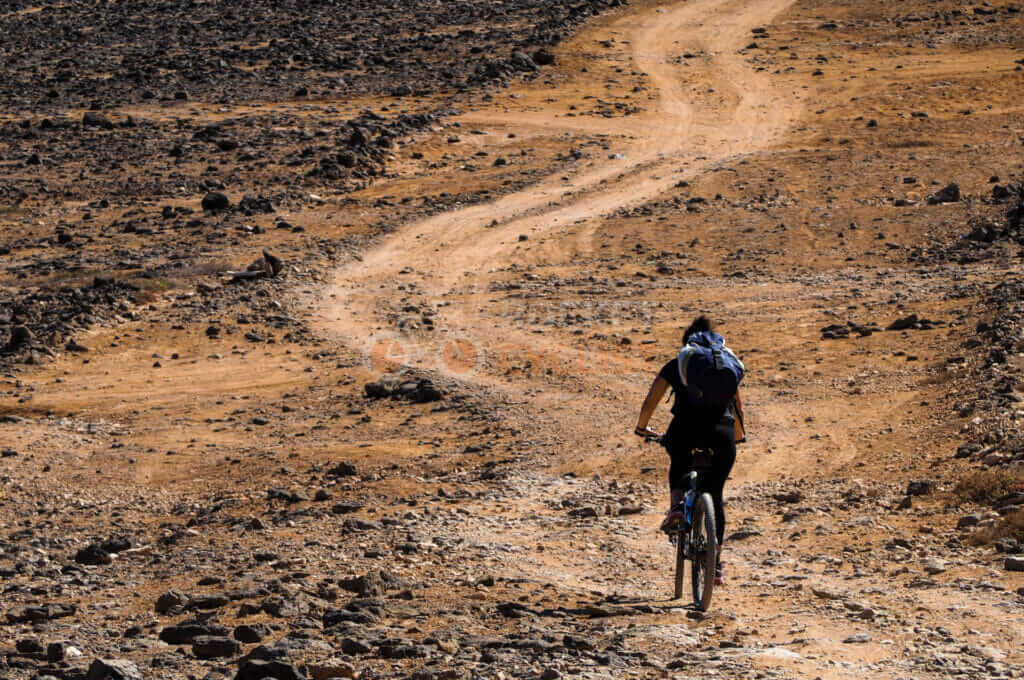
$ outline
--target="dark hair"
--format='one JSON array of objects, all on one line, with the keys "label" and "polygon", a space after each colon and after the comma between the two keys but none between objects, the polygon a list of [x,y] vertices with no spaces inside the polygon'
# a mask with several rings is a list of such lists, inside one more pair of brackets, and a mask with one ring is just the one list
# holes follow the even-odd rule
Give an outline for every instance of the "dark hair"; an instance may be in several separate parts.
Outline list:
[{"label": "dark hair", "polygon": [[694,320],[686,330],[683,335],[683,345],[686,345],[689,339],[693,334],[701,332],[710,332],[712,329],[712,325],[709,319],[705,315],[700,315],[694,319]]}]

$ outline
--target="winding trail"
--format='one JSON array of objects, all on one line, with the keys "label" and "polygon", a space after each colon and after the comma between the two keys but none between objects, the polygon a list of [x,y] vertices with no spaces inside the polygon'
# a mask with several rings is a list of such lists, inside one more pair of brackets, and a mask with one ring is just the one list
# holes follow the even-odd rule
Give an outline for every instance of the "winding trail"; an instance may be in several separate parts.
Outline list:
[{"label": "winding trail", "polygon": [[[516,314],[497,314],[488,301],[487,284],[498,254],[521,235],[570,242],[586,222],[657,198],[680,181],[722,163],[781,144],[802,108],[779,90],[767,89],[739,52],[749,41],[752,28],[768,23],[794,0],[697,0],[630,12],[599,30],[629,44],[632,70],[647,74],[651,97],[645,113],[615,119],[559,117],[552,125],[560,129],[578,127],[580,132],[627,136],[631,141],[620,157],[580,166],[574,174],[555,173],[529,188],[488,203],[438,215],[401,227],[357,260],[339,269],[319,311],[323,326],[376,361],[376,351],[405,364],[438,371],[509,393],[517,401],[527,400],[528,412],[548,414],[550,436],[565,454],[558,463],[568,467],[578,462],[568,454],[598,440],[613,441],[613,432],[620,431],[625,410],[611,388],[634,394],[649,377],[641,360],[609,356],[580,361],[580,351],[554,337],[531,333],[515,321]],[[436,332],[397,331],[385,316],[395,310],[395,282],[415,282],[416,292],[439,310]],[[545,531],[539,526],[523,532],[525,552],[516,561],[516,570],[553,577],[584,590],[594,585],[585,576],[601,568],[583,563],[559,573],[557,554],[530,552],[527,546]],[[557,115],[553,105],[548,111],[504,114],[495,110],[475,111],[462,117],[463,125],[506,125],[516,128],[542,128]],[[564,369],[540,390],[524,381],[510,383],[503,370],[510,361],[535,359],[539,355]],[[513,514],[529,516],[533,507],[562,483],[556,475],[527,476]],[[641,531],[639,549],[653,555],[661,548],[657,537]],[[466,534],[476,541],[500,540],[478,526],[467,525]],[[700,54],[699,69],[681,65],[685,53]],[[649,584],[630,594],[653,596],[658,586]],[[463,351],[471,356],[461,363],[448,360]],[[594,422],[594,412],[607,415],[602,422]]]},{"label": "winding trail", "polygon": [[[564,181],[560,172],[533,186],[493,202],[442,214],[405,226],[356,261],[338,270],[329,303],[322,311],[327,326],[357,347],[372,347],[378,326],[375,311],[387,305],[381,298],[380,283],[392,280],[398,271],[411,264],[421,291],[434,301],[473,287],[492,265],[503,243],[514,241],[518,234],[555,235],[572,225],[651,200],[679,182],[684,173],[689,177],[726,159],[770,147],[781,140],[800,108],[779,92],[767,90],[738,52],[749,39],[752,28],[766,23],[791,4],[792,0],[706,0],[668,5],[621,17],[610,29],[623,32],[632,46],[633,68],[648,75],[654,97],[646,113],[607,121],[607,133],[627,134],[635,139],[620,157],[581,170]],[[495,334],[490,320],[482,328],[473,317],[448,307],[440,323],[452,336],[469,337],[477,348],[494,347]],[[683,84],[684,68],[675,62],[687,51],[708,56],[698,84],[690,87]],[[501,124],[501,113],[487,112],[486,121]],[[504,341],[518,329],[501,329]],[[467,120],[482,120],[480,112],[467,116]],[[588,132],[596,131],[591,121],[585,122]]]}]

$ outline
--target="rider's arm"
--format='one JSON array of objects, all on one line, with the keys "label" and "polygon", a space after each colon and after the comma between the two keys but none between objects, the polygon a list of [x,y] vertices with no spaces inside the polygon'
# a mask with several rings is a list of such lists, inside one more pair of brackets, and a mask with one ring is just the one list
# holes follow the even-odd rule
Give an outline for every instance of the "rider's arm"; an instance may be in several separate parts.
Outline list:
[{"label": "rider's arm", "polygon": [[735,439],[737,443],[744,442],[746,441],[745,423],[741,397],[738,389],[734,399],[735,415]]},{"label": "rider's arm", "polygon": [[659,401],[665,394],[669,387],[669,383],[664,378],[659,375],[653,382],[649,391],[642,405],[635,432],[639,433],[645,431]]}]

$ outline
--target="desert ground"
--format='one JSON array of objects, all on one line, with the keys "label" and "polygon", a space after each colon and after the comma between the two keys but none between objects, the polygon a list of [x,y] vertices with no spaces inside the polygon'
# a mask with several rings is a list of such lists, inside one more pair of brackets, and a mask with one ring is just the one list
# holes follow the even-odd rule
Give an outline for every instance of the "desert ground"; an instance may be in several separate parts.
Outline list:
[{"label": "desert ground", "polygon": [[[150,2],[9,0],[0,11],[0,594],[0,677],[21,680],[444,678],[1024,678],[1024,18],[1018,4],[859,0],[635,0],[407,2],[164,0]],[[748,434],[726,489],[725,581],[706,613],[672,597],[673,548],[657,529],[667,505],[667,455],[632,432],[652,377],[678,351],[683,327],[706,313],[748,367],[743,387]],[[667,403],[652,424],[667,426]]]}]

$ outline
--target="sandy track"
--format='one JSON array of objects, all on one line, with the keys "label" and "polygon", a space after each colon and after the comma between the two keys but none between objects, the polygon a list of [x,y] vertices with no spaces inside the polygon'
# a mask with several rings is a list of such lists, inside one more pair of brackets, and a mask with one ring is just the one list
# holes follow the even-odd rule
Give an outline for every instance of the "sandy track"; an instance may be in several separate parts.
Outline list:
[{"label": "sandy track", "polygon": [[[319,310],[324,326],[358,350],[395,345],[400,361],[507,391],[520,403],[529,384],[510,384],[501,372],[511,353],[527,357],[542,354],[569,367],[561,382],[526,392],[529,411],[547,411],[566,452],[622,429],[619,414],[594,428],[593,414],[623,405],[606,399],[607,389],[593,390],[594,398],[588,404],[566,398],[578,394],[580,381],[602,389],[612,385],[635,393],[648,378],[643,362],[609,355],[590,365],[580,360],[579,351],[554,338],[527,333],[507,315],[476,312],[487,304],[486,286],[490,271],[503,264],[497,256],[520,236],[586,244],[595,222],[614,211],[651,201],[680,181],[721,163],[780,144],[802,105],[763,85],[738,51],[750,41],[751,29],[767,23],[791,4],[791,0],[709,0],[665,5],[625,15],[604,30],[630,45],[631,68],[648,76],[652,97],[645,113],[611,120],[555,118],[555,111],[510,112],[478,111],[465,115],[462,124],[501,126],[510,129],[550,128],[625,136],[631,139],[621,158],[602,158],[582,166],[566,178],[561,171],[532,186],[489,203],[439,215],[401,227],[357,260],[340,269]],[[568,569],[549,548],[562,542],[562,534],[548,532],[542,523],[524,528],[523,551],[515,560],[515,572],[553,580],[582,593],[593,587],[602,567],[585,554]],[[438,332],[432,336],[390,330],[383,316],[395,304],[393,285],[398,280],[416,282],[417,291],[433,303],[453,302],[441,310]],[[541,479],[525,475],[512,515],[533,518],[546,497],[567,490],[558,475],[543,474]],[[478,356],[470,371],[452,370],[453,364],[442,359],[456,338]],[[660,555],[663,541],[646,527],[652,519],[642,517],[632,544],[648,555]],[[662,600],[664,585],[655,572],[640,577],[646,585],[625,590],[630,596]],[[482,542],[507,541],[510,537],[467,524],[466,537]],[[678,63],[684,52],[704,55],[699,69],[686,69]],[[548,542],[548,552],[531,551],[540,542]],[[570,468],[577,461],[567,455],[561,463]]]},{"label": "sandy track", "polygon": [[[738,51],[750,41],[751,29],[766,24],[789,6],[788,0],[715,0],[650,7],[625,15],[595,32],[598,38],[614,34],[620,44],[628,44],[632,69],[649,77],[651,100],[644,114],[606,120],[556,118],[556,101],[548,114],[560,130],[580,120],[587,135],[601,129],[631,139],[621,158],[598,157],[567,176],[559,172],[524,190],[489,203],[442,214],[404,226],[336,273],[335,281],[318,304],[323,325],[354,348],[365,351],[373,363],[381,349],[389,359],[507,391],[518,401],[525,385],[510,385],[504,371],[509,364],[540,361],[554,367],[555,377],[529,396],[533,410],[545,409],[566,448],[592,447],[595,435],[609,443],[623,431],[618,419],[596,432],[589,414],[623,406],[618,397],[607,398],[614,390],[632,394],[644,389],[650,367],[638,359],[609,353],[597,357],[556,337],[532,333],[515,321],[520,312],[496,309],[486,291],[490,272],[509,263],[503,256],[522,234],[552,243],[557,257],[576,248],[596,253],[593,233],[603,216],[656,198],[677,183],[715,166],[783,143],[791,123],[802,114],[801,103],[779,88],[767,87]],[[384,317],[396,304],[394,285],[399,281],[414,281],[418,293],[438,309],[438,331],[430,334],[393,329]],[[477,111],[467,115],[466,124],[489,121],[492,126],[543,125],[544,112],[512,113]],[[583,384],[596,401],[584,406],[576,397]],[[701,55],[694,68],[678,64],[685,54]],[[535,263],[544,255],[529,254]]]},{"label": "sandy track", "polygon": [[[530,384],[509,383],[502,370],[509,362],[545,356],[547,362],[566,367],[555,385],[527,391],[528,411],[546,411],[564,449],[593,446],[594,436],[606,439],[622,429],[620,413],[595,427],[593,414],[623,407],[621,400],[607,398],[609,385],[634,394],[649,380],[643,361],[617,356],[581,357],[580,350],[551,337],[532,334],[511,319],[488,308],[486,286],[490,271],[504,264],[499,256],[520,234],[586,244],[592,223],[617,210],[651,201],[681,180],[736,157],[772,147],[782,141],[791,122],[801,114],[800,104],[758,81],[738,51],[749,42],[752,28],[765,24],[791,4],[791,0],[710,0],[653,7],[621,17],[600,32],[617,34],[619,43],[629,43],[633,70],[648,74],[652,98],[644,114],[608,120],[557,118],[556,128],[624,135],[632,140],[619,159],[598,159],[568,176],[556,173],[533,186],[493,202],[442,214],[404,226],[354,261],[340,269],[319,310],[324,326],[355,348],[368,351],[372,363],[379,348],[394,352],[389,358],[506,391],[519,403]],[[416,282],[417,291],[433,303],[453,302],[440,310],[439,331],[432,335],[391,330],[383,314],[395,305],[393,284],[398,280]],[[479,111],[466,115],[464,124],[541,127],[552,111],[507,114]],[[677,63],[685,52],[704,55],[700,70],[686,69]],[[474,358],[470,365],[445,360],[464,346]],[[589,385],[593,402],[584,404],[577,398],[581,382]],[[529,492],[520,499],[523,508],[537,504],[538,496]],[[582,583],[588,568],[561,576]],[[644,549],[657,552],[655,535]],[[567,455],[561,463],[570,468],[577,462]]]},{"label": "sandy track", "polygon": [[[652,199],[680,180],[737,154],[756,151],[776,143],[800,109],[795,103],[753,81],[750,70],[736,52],[749,39],[750,29],[767,22],[791,3],[787,0],[721,0],[705,2],[681,3],[624,17],[615,26],[628,34],[636,69],[647,73],[657,97],[648,113],[609,122],[607,131],[630,134],[636,139],[620,159],[604,160],[569,177],[568,183],[554,175],[534,186],[491,203],[443,214],[406,226],[337,274],[334,303],[323,311],[333,329],[362,344],[369,333],[367,310],[377,306],[374,282],[388,279],[405,266],[412,266],[421,276],[427,293],[436,298],[473,282],[472,276],[493,263],[495,252],[522,232],[537,236]],[[692,101],[691,90],[681,82],[683,71],[671,59],[691,50],[706,52],[711,58],[696,87],[705,88],[712,82],[718,98],[710,102]]]}]

